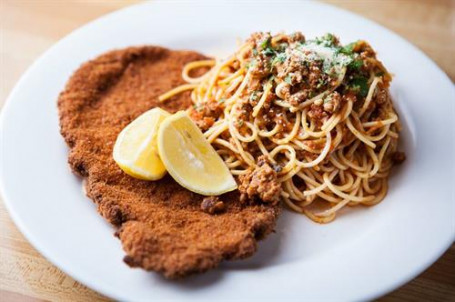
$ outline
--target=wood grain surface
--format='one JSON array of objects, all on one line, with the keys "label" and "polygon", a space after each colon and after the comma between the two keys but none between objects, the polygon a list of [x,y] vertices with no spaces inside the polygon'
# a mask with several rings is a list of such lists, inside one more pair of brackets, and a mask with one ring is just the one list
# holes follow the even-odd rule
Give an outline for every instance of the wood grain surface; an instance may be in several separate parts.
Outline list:
[{"label": "wood grain surface", "polygon": [[[0,0],[0,107],[4,104],[5,99],[20,76],[35,59],[59,39],[78,27],[104,14],[129,5],[138,1],[73,1],[41,0],[27,1]],[[104,301],[108,299],[82,285],[66,275],[45,259],[31,246],[14,225],[0,200],[0,301]],[[425,52],[455,81],[455,0],[387,0],[377,1],[325,1],[364,16],[377,22],[400,34]],[[404,286],[380,299],[382,301],[455,301],[455,244],[434,264],[426,271]]]}]

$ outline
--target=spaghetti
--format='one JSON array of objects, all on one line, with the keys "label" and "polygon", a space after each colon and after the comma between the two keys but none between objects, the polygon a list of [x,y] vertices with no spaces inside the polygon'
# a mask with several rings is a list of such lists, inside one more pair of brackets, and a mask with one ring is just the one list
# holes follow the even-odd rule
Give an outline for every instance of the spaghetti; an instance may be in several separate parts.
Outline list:
[{"label": "spaghetti", "polygon": [[[204,132],[205,136],[224,160],[231,172],[240,181],[251,181],[258,173],[265,161],[271,169],[263,171],[260,193],[272,188],[279,188],[268,195],[259,195],[264,202],[272,202],[281,199],[290,208],[320,223],[329,223],[344,206],[373,205],[381,201],[387,193],[387,179],[393,164],[402,160],[404,154],[397,152],[400,124],[388,91],[391,77],[380,61],[376,59],[374,50],[364,41],[358,41],[344,46],[331,34],[308,41],[298,32],[291,35],[281,34],[272,36],[268,33],[255,33],[229,58],[223,61],[208,60],[188,63],[183,70],[183,77],[187,84],[175,88],[159,98],[164,101],[185,90],[191,90],[191,97],[194,104],[189,110],[192,118]],[[210,67],[209,71],[201,77],[193,78],[191,74],[193,70],[202,67]],[[251,183],[239,187],[247,188]]]}]

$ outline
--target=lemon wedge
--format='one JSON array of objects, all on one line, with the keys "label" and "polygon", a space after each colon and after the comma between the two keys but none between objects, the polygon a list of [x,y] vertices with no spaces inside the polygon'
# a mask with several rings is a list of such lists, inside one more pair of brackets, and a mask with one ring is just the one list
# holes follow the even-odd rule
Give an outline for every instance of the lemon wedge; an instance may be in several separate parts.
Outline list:
[{"label": "lemon wedge", "polygon": [[159,128],[158,137],[158,148],[160,157],[169,173],[179,184],[191,191],[204,195],[218,195],[236,189],[237,185],[232,175],[219,155],[205,138],[200,130],[189,117],[186,112],[180,111],[164,120]]},{"label": "lemon wedge", "polygon": [[157,142],[157,136],[160,123],[171,114],[160,108],[154,108],[144,113],[138,117],[121,131],[117,138],[113,151],[113,157],[115,161],[123,171],[133,177],[145,180],[157,180],[163,177],[166,173],[166,169],[161,160],[158,153]]}]

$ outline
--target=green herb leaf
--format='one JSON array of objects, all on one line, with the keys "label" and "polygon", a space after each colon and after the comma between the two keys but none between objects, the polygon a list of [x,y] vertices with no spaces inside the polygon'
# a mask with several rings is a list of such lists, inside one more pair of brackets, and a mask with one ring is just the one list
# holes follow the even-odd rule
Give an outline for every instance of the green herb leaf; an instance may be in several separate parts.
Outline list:
[{"label": "green herb leaf", "polygon": [[286,54],[284,53],[278,53],[280,54],[276,55],[272,62],[272,65],[276,65],[276,64],[285,62],[286,58]]},{"label": "green herb leaf", "polygon": [[268,38],[262,41],[260,45],[261,49],[263,49],[263,50],[269,47],[270,45],[271,39],[269,36]]},{"label": "green herb leaf", "polygon": [[355,70],[359,70],[363,65],[363,61],[361,60],[356,60],[352,61],[349,65],[348,63],[348,68]]},{"label": "green herb leaf", "polygon": [[334,35],[330,33],[326,33],[323,37],[323,39],[332,43],[335,41],[335,37]]},{"label": "green herb leaf", "polygon": [[245,67],[247,69],[251,68],[249,67],[254,68],[252,67],[256,66],[257,63],[255,59],[251,59],[250,61],[246,62]]},{"label": "green herb leaf", "polygon": [[265,49],[262,53],[267,56],[271,56],[275,54],[275,51],[271,48],[269,47]]},{"label": "green herb leaf", "polygon": [[325,86],[325,80],[323,78],[319,78],[318,81],[318,83],[316,87],[318,89],[322,87],[324,84]]},{"label": "green herb leaf", "polygon": [[257,97],[257,92],[256,91],[252,91],[254,92],[250,95],[249,99],[252,101],[253,101],[257,100],[258,96]]},{"label": "green herb leaf", "polygon": [[315,38],[314,40],[309,40],[308,42],[316,43],[318,45],[322,45],[327,47],[331,47],[334,46],[335,41],[335,37],[333,34],[329,33],[328,33],[324,35],[325,36]]},{"label": "green herb leaf", "polygon": [[350,85],[351,89],[355,91],[359,95],[363,97],[366,97],[368,93],[369,88],[368,85],[368,79],[365,77],[354,77],[350,83]]},{"label": "green herb leaf", "polygon": [[292,83],[291,75],[289,74],[285,77],[284,81],[289,84],[291,85]]},{"label": "green herb leaf", "polygon": [[252,51],[253,55],[256,56],[258,55],[258,51],[255,47]]},{"label": "green herb leaf", "polygon": [[340,48],[339,51],[341,53],[349,55],[353,53],[353,50],[357,42],[353,42],[351,43],[350,43]]}]

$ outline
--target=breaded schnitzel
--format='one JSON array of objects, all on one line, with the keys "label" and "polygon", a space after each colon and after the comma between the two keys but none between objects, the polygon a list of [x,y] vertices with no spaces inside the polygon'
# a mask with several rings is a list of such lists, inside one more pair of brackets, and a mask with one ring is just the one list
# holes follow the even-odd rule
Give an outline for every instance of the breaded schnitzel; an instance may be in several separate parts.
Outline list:
[{"label": "breaded schnitzel", "polygon": [[[117,135],[125,126],[142,113],[158,105],[157,96],[182,83],[181,70],[185,63],[206,58],[200,54],[189,51],[172,51],[158,47],[140,47],[112,51],[82,65],[72,76],[58,100],[61,132],[70,149],[69,163],[73,171],[85,178],[87,195],[97,204],[99,213],[117,228],[117,233],[127,255],[124,260],[129,265],[159,272],[170,278],[180,277],[214,268],[223,260],[241,259],[252,255],[256,250],[256,242],[272,231],[280,210],[278,205],[260,204],[248,205],[240,202],[238,192],[233,192],[219,197],[224,204],[222,213],[210,213],[201,209],[201,203],[204,197],[186,190],[168,176],[154,182],[138,180],[127,175],[117,166],[112,157],[112,151]],[[171,112],[185,109],[191,104],[188,92],[173,98],[161,106]]]}]

